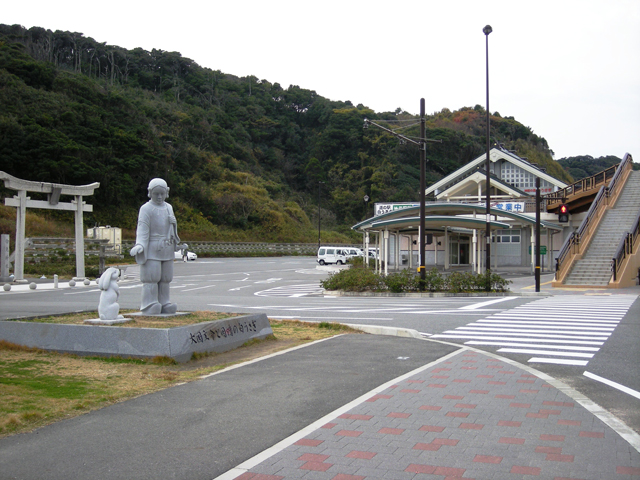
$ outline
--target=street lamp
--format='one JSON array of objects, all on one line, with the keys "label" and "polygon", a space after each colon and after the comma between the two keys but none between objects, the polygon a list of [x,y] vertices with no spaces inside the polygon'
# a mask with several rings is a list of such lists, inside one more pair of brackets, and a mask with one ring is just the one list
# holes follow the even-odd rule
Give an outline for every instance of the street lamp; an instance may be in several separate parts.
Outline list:
[{"label": "street lamp", "polygon": [[321,219],[320,202],[321,184],[323,184],[326,182],[318,181],[318,249],[320,248],[321,244]]},{"label": "street lamp", "polygon": [[364,195],[364,207],[365,205],[364,215],[363,219],[366,219],[366,217],[368,209],[368,203],[370,199],[371,198],[367,195]]},{"label": "street lamp", "polygon": [[491,25],[487,25],[482,29],[486,39],[486,160],[485,164],[486,176],[486,230],[485,234],[486,238],[486,271],[487,277],[486,282],[486,290],[490,291],[490,284],[489,280],[491,256],[491,236],[490,223],[491,219],[490,208],[490,124],[489,101],[489,71],[488,48],[488,37],[492,30]]}]

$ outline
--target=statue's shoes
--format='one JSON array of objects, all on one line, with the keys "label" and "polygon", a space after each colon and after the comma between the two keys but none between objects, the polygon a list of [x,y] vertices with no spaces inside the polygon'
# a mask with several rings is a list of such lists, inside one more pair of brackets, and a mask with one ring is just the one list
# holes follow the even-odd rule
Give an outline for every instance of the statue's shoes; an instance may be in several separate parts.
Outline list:
[{"label": "statue's shoes", "polygon": [[177,304],[173,303],[169,303],[162,306],[161,313],[165,313],[172,314],[177,312]]},{"label": "statue's shoes", "polygon": [[163,313],[163,307],[158,303],[154,303],[142,309],[141,308],[141,313],[148,315],[157,315],[161,313]]}]

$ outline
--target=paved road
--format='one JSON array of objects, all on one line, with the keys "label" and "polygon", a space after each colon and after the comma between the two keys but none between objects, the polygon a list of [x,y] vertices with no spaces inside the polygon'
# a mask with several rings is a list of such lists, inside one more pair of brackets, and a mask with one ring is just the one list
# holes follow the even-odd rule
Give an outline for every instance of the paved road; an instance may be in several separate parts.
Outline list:
[{"label": "paved road", "polygon": [[[601,290],[577,291],[549,290],[549,276],[543,277],[543,296],[531,296],[533,278],[514,274],[512,290],[524,296],[488,298],[456,297],[451,298],[333,297],[325,295],[319,287],[319,280],[326,277],[327,271],[316,268],[313,259],[295,257],[280,259],[238,259],[202,260],[188,264],[176,263],[176,276],[172,287],[173,297],[184,310],[214,310],[236,312],[264,312],[272,318],[294,318],[380,325],[414,329],[433,341],[471,346],[532,367],[566,383],[640,432],[640,373],[636,367],[640,353],[638,345],[640,312],[639,287],[615,292]],[[0,293],[0,318],[14,318],[19,314],[27,316],[73,311],[95,310],[100,295],[95,285],[46,291],[42,285],[35,291]],[[129,268],[130,278],[121,283],[121,308],[138,308],[140,285],[136,278],[137,268]],[[566,362],[548,363],[549,359],[560,359]],[[598,311],[605,304],[607,312]]]}]

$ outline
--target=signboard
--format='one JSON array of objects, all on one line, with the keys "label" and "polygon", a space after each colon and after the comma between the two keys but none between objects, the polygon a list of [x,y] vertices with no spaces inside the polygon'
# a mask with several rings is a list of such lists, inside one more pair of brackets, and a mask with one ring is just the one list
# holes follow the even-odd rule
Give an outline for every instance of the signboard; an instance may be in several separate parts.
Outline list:
[{"label": "signboard", "polygon": [[[542,255],[546,255],[547,253],[547,246],[543,246],[545,245],[541,246],[540,247],[540,254]],[[529,245],[528,250],[529,255],[531,255],[532,248]]]},{"label": "signboard", "polygon": [[413,207],[418,207],[420,203],[375,203],[374,216],[376,216],[388,213],[395,211]]},{"label": "signboard", "polygon": [[492,207],[502,210],[510,212],[520,213],[524,213],[525,209],[525,202],[498,202],[496,203],[492,203]]}]

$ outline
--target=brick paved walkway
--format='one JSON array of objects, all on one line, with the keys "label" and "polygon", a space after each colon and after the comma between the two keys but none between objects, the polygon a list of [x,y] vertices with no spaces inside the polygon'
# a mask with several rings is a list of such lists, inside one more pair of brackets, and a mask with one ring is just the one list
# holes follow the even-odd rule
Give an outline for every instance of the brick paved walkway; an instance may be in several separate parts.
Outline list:
[{"label": "brick paved walkway", "polygon": [[478,480],[527,479],[531,478],[601,480],[640,478],[640,453],[616,432],[588,410],[542,379],[508,363],[475,351],[463,350],[444,361],[404,379],[365,400],[248,470],[236,469],[227,477],[239,480],[277,480],[286,479],[337,480],[474,479]]}]

